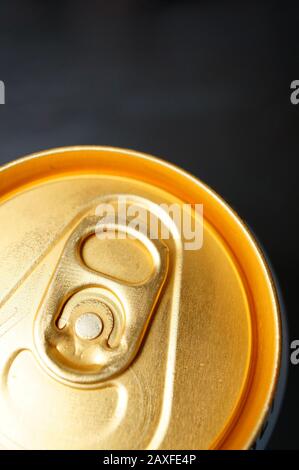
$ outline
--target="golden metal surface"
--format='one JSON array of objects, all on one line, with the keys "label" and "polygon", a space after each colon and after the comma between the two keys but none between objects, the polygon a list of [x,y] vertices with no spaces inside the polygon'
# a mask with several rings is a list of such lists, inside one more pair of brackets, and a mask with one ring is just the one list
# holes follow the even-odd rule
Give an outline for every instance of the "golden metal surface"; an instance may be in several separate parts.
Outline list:
[{"label": "golden metal surface", "polygon": [[[131,236],[143,242],[153,260],[153,269],[149,279],[141,283],[134,284],[112,278],[87,267],[81,256],[81,247],[90,236],[94,237],[99,217],[95,216],[84,217],[70,235],[64,248],[50,284],[34,323],[35,327],[35,346],[41,357],[41,362],[46,364],[50,371],[63,380],[83,385],[95,384],[121,372],[130,364],[137,352],[159,294],[166,277],[168,266],[168,256],[167,247],[159,240],[150,240],[149,235],[132,229]],[[90,312],[97,314],[103,327],[103,334],[91,334],[92,344],[89,338],[83,338],[75,333],[75,324]],[[97,228],[107,231],[117,229],[126,233],[128,225],[125,220],[124,225],[109,223]],[[128,263],[133,265],[133,260],[129,259]],[[100,250],[95,248],[97,255]]]},{"label": "golden metal surface", "polygon": [[[265,417],[274,392],[280,355],[279,313],[270,274],[254,241],[243,224],[219,197],[196,179],[166,163],[141,154],[117,149],[94,147],[78,147],[44,152],[3,167],[0,172],[0,280],[0,444],[3,448],[86,449],[160,448],[173,449],[248,448]],[[114,201],[119,194],[130,196],[131,200],[145,206],[170,229],[170,240],[150,240],[146,234],[134,233],[130,240],[98,240],[91,236],[94,226],[94,207],[102,200]],[[186,251],[171,222],[159,212],[158,203],[204,203],[204,241],[201,250]],[[126,230],[125,226],[118,225],[116,230]]]}]

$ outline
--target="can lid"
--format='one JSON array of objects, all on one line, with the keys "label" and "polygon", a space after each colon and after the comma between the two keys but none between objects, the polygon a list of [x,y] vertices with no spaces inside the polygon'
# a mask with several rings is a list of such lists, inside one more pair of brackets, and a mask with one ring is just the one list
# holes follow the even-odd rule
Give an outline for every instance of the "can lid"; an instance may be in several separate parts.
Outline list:
[{"label": "can lid", "polygon": [[[0,365],[0,444],[5,448],[104,448],[239,449],[250,447],[271,405],[280,364],[280,321],[278,304],[270,272],[255,239],[234,211],[210,188],[184,171],[164,161],[137,152],[107,147],[87,147],[81,146],[49,150],[24,158],[0,168],[0,217],[3,228],[0,237],[0,346],[2,351]],[[177,207],[182,218],[178,221],[173,215]]]}]

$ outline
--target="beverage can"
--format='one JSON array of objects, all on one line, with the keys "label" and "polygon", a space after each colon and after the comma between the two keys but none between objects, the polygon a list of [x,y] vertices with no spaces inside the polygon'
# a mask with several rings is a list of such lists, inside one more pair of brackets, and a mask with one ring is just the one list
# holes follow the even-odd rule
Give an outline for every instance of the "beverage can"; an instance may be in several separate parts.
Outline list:
[{"label": "beverage can", "polygon": [[43,449],[246,449],[256,447],[271,409],[280,373],[282,334],[280,307],[271,271],[258,243],[246,225],[221,197],[195,177],[167,162],[138,152],[109,147],[80,146],[55,149],[34,154],[3,166],[0,170],[0,351],[0,444],[2,448]]}]

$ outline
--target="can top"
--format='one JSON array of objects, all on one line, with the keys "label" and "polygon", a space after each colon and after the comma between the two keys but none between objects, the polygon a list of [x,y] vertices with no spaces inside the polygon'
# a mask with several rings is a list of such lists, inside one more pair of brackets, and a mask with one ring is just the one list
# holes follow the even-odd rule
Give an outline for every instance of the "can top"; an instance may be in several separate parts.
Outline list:
[{"label": "can top", "polygon": [[3,229],[0,236],[0,346],[2,351],[0,365],[0,445],[5,448],[99,448],[238,449],[250,447],[266,416],[273,398],[280,362],[280,316],[275,290],[267,264],[254,238],[235,212],[210,188],[184,171],[162,160],[137,152],[107,147],[89,147],[82,146],[55,149],[28,156],[0,168],[0,217]]}]

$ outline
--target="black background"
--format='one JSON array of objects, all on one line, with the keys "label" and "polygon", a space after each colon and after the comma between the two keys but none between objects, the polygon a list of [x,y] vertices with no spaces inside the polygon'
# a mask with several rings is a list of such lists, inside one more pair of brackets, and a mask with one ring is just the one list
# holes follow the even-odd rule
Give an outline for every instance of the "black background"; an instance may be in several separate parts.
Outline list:
[{"label": "black background", "polygon": [[[265,247],[279,279],[287,308],[290,339],[299,339],[298,290],[297,279],[298,261],[298,187],[297,176],[299,107],[290,103],[290,82],[299,78],[299,9],[294,2],[263,2],[128,0],[42,2],[38,0],[13,0],[0,2],[0,79],[6,84],[6,104],[0,107],[0,164],[32,152],[63,145],[92,144],[116,146],[138,150],[160,156],[185,168],[210,185],[226,199],[252,227]],[[299,448],[298,424],[299,366],[290,366],[288,387],[280,419],[269,445],[273,449]]]}]

